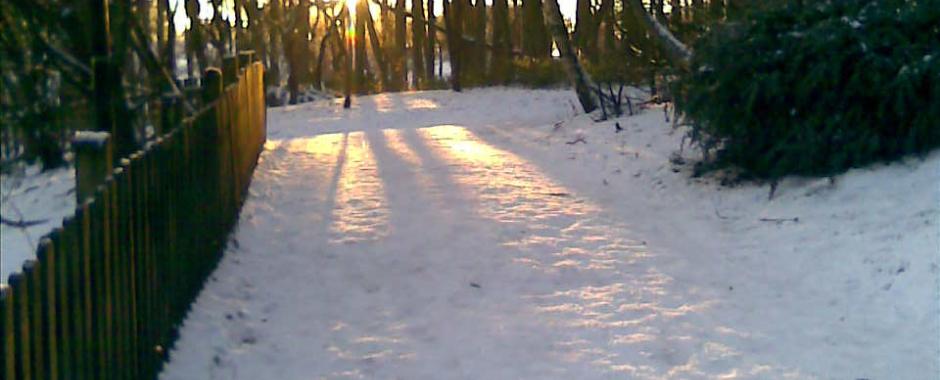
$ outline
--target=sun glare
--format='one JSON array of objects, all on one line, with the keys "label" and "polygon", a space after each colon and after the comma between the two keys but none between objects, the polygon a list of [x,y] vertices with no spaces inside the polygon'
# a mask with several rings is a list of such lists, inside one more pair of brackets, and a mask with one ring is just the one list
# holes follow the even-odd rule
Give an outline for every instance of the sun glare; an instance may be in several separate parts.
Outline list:
[{"label": "sun glare", "polygon": [[356,8],[357,0],[346,0],[346,6],[351,18],[355,18],[356,14]]},{"label": "sun glare", "polygon": [[355,26],[354,28],[356,17],[356,8],[357,0],[346,0],[346,7],[349,14],[348,23],[346,28],[347,38],[355,38]]}]

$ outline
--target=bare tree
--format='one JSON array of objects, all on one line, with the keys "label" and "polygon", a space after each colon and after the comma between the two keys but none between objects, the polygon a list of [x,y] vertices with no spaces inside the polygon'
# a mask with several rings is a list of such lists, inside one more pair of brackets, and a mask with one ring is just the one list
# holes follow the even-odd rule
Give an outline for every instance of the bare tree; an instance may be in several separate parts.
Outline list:
[{"label": "bare tree", "polygon": [[398,89],[406,88],[407,66],[406,62],[407,26],[407,20],[405,14],[405,0],[396,0],[394,12],[395,14],[395,71],[396,77],[395,82]]},{"label": "bare tree", "polygon": [[375,58],[379,73],[379,82],[383,89],[388,88],[388,71],[386,59],[382,50],[380,40],[374,24],[374,21],[368,6],[366,5],[364,14],[361,15],[365,20],[366,27],[369,34],[370,44],[372,48],[374,58]]},{"label": "bare tree", "polygon": [[461,50],[463,45],[462,36],[462,22],[463,12],[461,4],[461,0],[442,0],[446,29],[446,36],[448,47],[448,51],[451,68],[451,79],[452,89],[458,92],[462,90],[461,82],[462,56]]},{"label": "bare tree", "polygon": [[[537,58],[548,58],[551,53],[551,39],[546,31],[546,27],[542,0],[522,0],[522,49],[524,54],[530,57]],[[557,6],[557,0],[555,5]]]},{"label": "bare tree", "polygon": [[427,30],[425,54],[426,74],[429,78],[434,78],[435,57],[436,27],[434,9],[435,4],[434,0],[427,0]]},{"label": "bare tree", "polygon": [[678,66],[687,66],[692,55],[691,50],[674,36],[671,31],[663,25],[648,12],[644,8],[641,0],[624,0],[624,6],[629,7],[637,18],[644,23],[646,27],[659,43],[672,63]]},{"label": "bare tree", "polygon": [[493,0],[492,21],[493,44],[495,48],[493,55],[492,66],[492,76],[495,83],[502,84],[506,84],[510,80],[512,67],[511,56],[511,32],[509,18],[509,8],[507,0]]},{"label": "bare tree", "polygon": [[413,75],[412,82],[413,86],[417,88],[426,78],[425,71],[426,67],[423,62],[423,56],[422,52],[425,47],[425,39],[427,36],[427,32],[425,28],[423,0],[412,1],[412,43],[411,47],[412,51],[412,59]]},{"label": "bare tree", "polygon": [[589,76],[580,64],[569,39],[568,32],[564,24],[557,0],[545,0],[543,11],[545,20],[547,21],[548,27],[559,51],[566,74],[569,80],[574,87],[580,103],[585,112],[591,112],[597,108],[598,100],[593,93],[591,81]]}]

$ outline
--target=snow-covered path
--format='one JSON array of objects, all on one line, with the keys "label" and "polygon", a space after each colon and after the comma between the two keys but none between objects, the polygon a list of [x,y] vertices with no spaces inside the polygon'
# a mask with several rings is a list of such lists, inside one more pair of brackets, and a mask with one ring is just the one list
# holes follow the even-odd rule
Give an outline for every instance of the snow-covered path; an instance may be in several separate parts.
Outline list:
[{"label": "snow-covered path", "polygon": [[[563,92],[488,91],[484,96],[457,97],[438,92],[373,96],[360,99],[356,108],[346,112],[329,102],[271,113],[269,142],[258,166],[238,229],[225,257],[193,308],[162,379],[442,379],[772,378],[861,377],[866,373],[845,373],[857,357],[815,358],[835,362],[830,366],[801,363],[800,344],[773,327],[760,324],[761,314],[740,312],[768,304],[767,300],[728,300],[730,289],[715,268],[728,243],[689,212],[690,226],[650,221],[662,199],[613,211],[579,191],[583,184],[567,183],[550,175],[553,162],[510,149],[502,126],[512,123],[542,126],[569,117],[572,96]],[[769,312],[770,324],[790,318]],[[510,100],[515,111],[492,108]],[[798,323],[806,322],[802,313],[794,311]]]}]

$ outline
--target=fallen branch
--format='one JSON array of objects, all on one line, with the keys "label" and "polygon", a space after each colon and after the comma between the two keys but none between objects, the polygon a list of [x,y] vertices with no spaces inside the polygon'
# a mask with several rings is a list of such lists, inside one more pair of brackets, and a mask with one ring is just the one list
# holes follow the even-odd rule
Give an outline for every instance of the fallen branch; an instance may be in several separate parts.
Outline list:
[{"label": "fallen branch", "polygon": [[716,216],[717,217],[722,220],[728,220],[733,218],[726,216],[725,216],[720,213],[717,207],[714,207],[714,212]]},{"label": "fallen branch", "polygon": [[774,222],[779,223],[788,222],[792,222],[796,223],[800,221],[798,217],[794,217],[792,218],[760,218],[759,221],[766,222]]},{"label": "fallen branch", "polygon": [[566,142],[566,144],[570,145],[574,145],[580,142],[581,143],[587,143],[585,138],[582,135],[581,137],[577,137],[575,140]]},{"label": "fallen branch", "polygon": [[29,220],[15,220],[9,219],[0,215],[0,224],[8,225],[17,228],[27,228],[32,226],[46,223],[49,219]]}]

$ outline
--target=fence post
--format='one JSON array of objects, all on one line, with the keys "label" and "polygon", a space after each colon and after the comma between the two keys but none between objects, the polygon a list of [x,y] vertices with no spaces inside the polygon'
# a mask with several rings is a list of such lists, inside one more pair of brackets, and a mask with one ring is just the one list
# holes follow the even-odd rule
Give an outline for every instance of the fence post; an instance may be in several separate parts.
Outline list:
[{"label": "fence post", "polygon": [[42,317],[42,295],[41,280],[38,268],[39,264],[36,260],[28,260],[24,263],[23,268],[25,291],[28,295],[27,310],[27,317],[29,321],[29,327],[31,354],[32,373],[37,378],[46,378],[48,371],[47,363],[45,359],[44,350],[45,343],[44,329]]},{"label": "fence post", "polygon": [[182,119],[182,114],[181,99],[175,94],[169,93],[161,96],[161,106],[162,110],[161,115],[161,121],[155,131],[156,136],[158,136],[168,132],[179,126]]},{"label": "fence post", "polygon": [[50,379],[58,379],[60,372],[60,359],[59,355],[60,345],[59,338],[61,331],[61,316],[56,304],[57,266],[60,265],[57,252],[53,242],[61,232],[60,227],[40,241],[37,251],[37,259],[39,263],[39,268],[37,272],[39,297],[41,314],[40,316],[43,340],[41,341],[43,345],[41,353],[45,364],[45,370]]},{"label": "fence post", "polygon": [[113,145],[110,140],[110,135],[106,132],[77,131],[72,143],[75,155],[76,171],[76,190],[77,204],[81,204],[93,195],[97,186],[103,183],[105,179],[112,171],[113,154]]},{"label": "fence post", "polygon": [[11,288],[5,284],[0,284],[0,333],[3,356],[1,359],[3,364],[1,375],[7,379],[14,379],[16,376],[16,350],[15,345],[14,312],[12,294]]},{"label": "fence post", "polygon": [[16,347],[15,368],[18,377],[13,378],[32,378],[31,349],[31,341],[29,313],[29,293],[25,283],[25,279],[23,275],[19,273],[14,273],[9,276],[8,281],[10,288],[13,292],[12,297],[12,309],[14,315],[13,324],[14,343]]},{"label": "fence post", "polygon": [[239,52],[239,67],[242,69],[248,69],[253,61],[254,51],[252,50],[244,50]]},{"label": "fence post", "polygon": [[78,251],[75,244],[75,233],[77,225],[74,216],[64,218],[62,231],[53,242],[58,260],[56,267],[56,285],[57,311],[62,317],[60,321],[60,337],[59,342],[61,349],[62,373],[71,375],[71,379],[80,379],[83,373],[82,363],[80,357],[80,336],[81,316],[78,302],[81,298],[79,290],[81,286],[79,277],[73,274],[80,265],[78,261]]},{"label": "fence post", "polygon": [[234,83],[238,80],[239,72],[239,64],[237,56],[228,56],[223,58],[223,68],[222,66],[223,81],[225,86]]},{"label": "fence post", "polygon": [[203,100],[207,105],[219,98],[222,92],[224,87],[222,78],[223,74],[221,70],[217,68],[210,68],[206,70],[203,79]]}]

